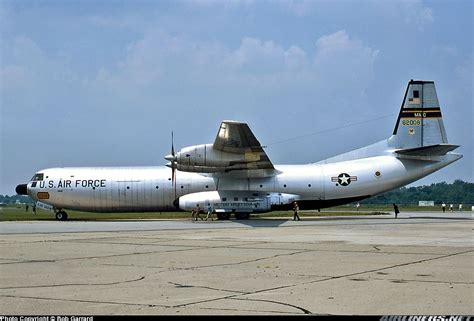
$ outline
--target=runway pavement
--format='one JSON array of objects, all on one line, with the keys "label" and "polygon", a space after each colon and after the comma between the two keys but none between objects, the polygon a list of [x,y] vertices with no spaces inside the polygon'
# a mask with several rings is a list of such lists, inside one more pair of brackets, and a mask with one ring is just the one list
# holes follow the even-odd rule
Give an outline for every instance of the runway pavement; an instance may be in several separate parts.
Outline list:
[{"label": "runway pavement", "polygon": [[100,314],[401,314],[474,314],[474,249],[472,212],[456,213],[417,213],[402,213],[397,220],[391,215],[351,217],[310,218],[297,222],[280,219],[253,219],[246,221],[222,221],[159,220],[98,222],[92,221],[4,222],[0,222],[0,310],[2,314],[68,314],[77,315]]}]

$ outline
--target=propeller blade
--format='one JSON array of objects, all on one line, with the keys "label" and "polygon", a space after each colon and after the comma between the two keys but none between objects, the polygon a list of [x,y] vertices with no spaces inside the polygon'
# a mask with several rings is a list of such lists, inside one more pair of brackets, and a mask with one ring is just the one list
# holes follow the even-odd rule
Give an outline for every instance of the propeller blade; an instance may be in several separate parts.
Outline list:
[{"label": "propeller blade", "polygon": [[172,139],[171,154],[174,158],[175,157],[174,142],[174,135],[172,130],[171,137],[172,135]]},{"label": "propeller blade", "polygon": [[174,146],[174,134],[172,130],[171,134],[171,138],[172,142],[171,147],[171,154],[166,156],[165,159],[170,161],[169,165],[170,165],[172,172],[172,185],[174,189],[174,198],[176,199],[177,194],[176,191],[176,177],[177,161]]}]

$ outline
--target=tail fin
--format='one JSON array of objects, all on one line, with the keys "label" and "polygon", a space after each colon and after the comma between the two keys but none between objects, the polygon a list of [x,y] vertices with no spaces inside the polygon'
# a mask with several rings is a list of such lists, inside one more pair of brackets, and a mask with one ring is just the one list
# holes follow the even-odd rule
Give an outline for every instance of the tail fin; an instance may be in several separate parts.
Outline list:
[{"label": "tail fin", "polygon": [[436,92],[435,86],[433,81],[410,80],[408,84],[398,118],[393,132],[393,136],[389,139],[389,146],[399,149],[408,149],[448,143],[441,112]]}]

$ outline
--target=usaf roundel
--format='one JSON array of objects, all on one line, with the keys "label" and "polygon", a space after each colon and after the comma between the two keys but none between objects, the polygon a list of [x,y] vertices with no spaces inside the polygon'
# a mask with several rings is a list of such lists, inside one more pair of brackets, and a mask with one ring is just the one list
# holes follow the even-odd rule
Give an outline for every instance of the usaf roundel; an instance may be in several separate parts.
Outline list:
[{"label": "usaf roundel", "polygon": [[357,176],[352,176],[346,173],[342,173],[337,176],[338,177],[333,177],[331,178],[332,182],[336,182],[340,185],[343,186],[347,186],[353,181],[357,181]]}]

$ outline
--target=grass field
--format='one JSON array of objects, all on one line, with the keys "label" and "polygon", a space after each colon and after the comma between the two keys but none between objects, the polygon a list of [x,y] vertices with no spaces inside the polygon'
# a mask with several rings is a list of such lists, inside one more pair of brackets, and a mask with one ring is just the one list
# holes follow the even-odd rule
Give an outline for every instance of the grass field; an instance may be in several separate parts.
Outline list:
[{"label": "grass field", "polygon": [[[69,220],[89,220],[100,221],[107,220],[162,219],[190,219],[190,213],[184,212],[170,212],[130,213],[92,213],[68,210],[68,214]],[[321,210],[321,212],[315,211],[300,211],[299,215],[302,217],[309,216],[332,216],[377,215],[393,213],[393,209],[391,205],[362,205],[357,212],[354,206],[340,206]],[[55,220],[54,214],[41,209],[37,209],[37,214],[34,215],[30,206],[27,212],[24,205],[10,205],[0,207],[0,221],[43,220]],[[252,214],[251,217],[270,217],[293,218],[293,211],[275,211],[261,214]],[[415,205],[408,205],[406,206],[400,205],[400,211],[441,211],[440,207],[419,207]]]}]

